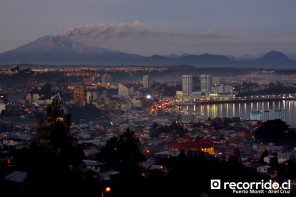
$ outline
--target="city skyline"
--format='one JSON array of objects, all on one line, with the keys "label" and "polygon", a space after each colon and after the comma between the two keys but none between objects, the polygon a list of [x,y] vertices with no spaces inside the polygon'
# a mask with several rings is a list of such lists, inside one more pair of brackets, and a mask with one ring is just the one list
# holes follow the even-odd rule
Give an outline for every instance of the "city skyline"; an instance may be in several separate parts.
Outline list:
[{"label": "city skyline", "polygon": [[249,55],[256,56],[271,50],[278,50],[290,55],[296,54],[293,47],[296,43],[295,10],[296,2],[291,0],[283,2],[274,0],[270,1],[236,1],[232,0],[218,1],[193,1],[189,0],[184,2],[176,1],[137,1],[133,0],[119,1],[96,1],[92,0],[82,1],[44,1],[28,0],[20,2],[14,0],[3,2],[0,8],[0,23],[1,27],[0,34],[0,53],[19,47],[45,35],[64,36],[83,43],[104,48],[108,48],[141,55],[149,55],[158,54],[162,55],[179,54],[198,54],[207,53],[238,56]]}]

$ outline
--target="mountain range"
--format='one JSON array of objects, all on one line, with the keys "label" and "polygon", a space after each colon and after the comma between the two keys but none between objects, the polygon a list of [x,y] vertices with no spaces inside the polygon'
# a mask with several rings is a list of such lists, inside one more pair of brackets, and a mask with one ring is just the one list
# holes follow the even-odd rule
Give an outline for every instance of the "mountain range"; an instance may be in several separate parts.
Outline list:
[{"label": "mountain range", "polygon": [[237,66],[267,68],[296,68],[296,61],[290,59],[289,57],[282,53],[277,51],[271,51],[260,57],[256,58],[247,57],[239,58],[221,55],[206,54],[196,55],[178,55],[166,56],[154,55],[148,57],[134,54],[130,54],[119,51],[104,48],[92,47],[74,41],[66,37],[52,36],[44,36],[32,42],[14,49],[0,54],[0,64],[4,65],[11,64],[20,64],[24,63],[46,65],[50,64],[71,65],[108,65],[112,66],[129,65],[151,65],[155,66],[164,65],[191,65],[197,67],[235,67]]}]

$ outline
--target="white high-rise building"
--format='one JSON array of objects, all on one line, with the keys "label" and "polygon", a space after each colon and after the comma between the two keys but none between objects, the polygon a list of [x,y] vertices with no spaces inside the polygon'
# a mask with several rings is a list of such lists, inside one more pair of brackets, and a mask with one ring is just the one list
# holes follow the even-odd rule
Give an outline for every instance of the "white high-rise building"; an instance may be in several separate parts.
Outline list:
[{"label": "white high-rise building", "polygon": [[124,98],[130,98],[128,97],[133,96],[134,92],[134,88],[133,87],[128,85],[129,84],[123,84],[119,83],[118,86],[118,96]]},{"label": "white high-rise building", "polygon": [[150,88],[151,86],[151,77],[148,75],[144,75],[143,78],[143,88]]},{"label": "white high-rise building", "polygon": [[191,95],[192,91],[192,79],[193,79],[192,75],[182,75],[182,88],[183,96],[185,96],[189,97]]},{"label": "white high-rise building", "polygon": [[200,77],[200,81],[201,91],[202,93],[206,93],[206,94],[210,93],[211,89],[212,82],[212,78],[211,75],[205,74],[201,74]]}]

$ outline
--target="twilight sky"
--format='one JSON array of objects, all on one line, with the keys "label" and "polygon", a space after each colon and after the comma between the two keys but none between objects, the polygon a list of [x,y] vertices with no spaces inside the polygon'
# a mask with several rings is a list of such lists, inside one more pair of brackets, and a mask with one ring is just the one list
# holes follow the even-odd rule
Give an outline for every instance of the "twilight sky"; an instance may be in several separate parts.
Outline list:
[{"label": "twilight sky", "polygon": [[45,35],[66,36],[76,41],[105,48],[116,49],[125,52],[146,55],[158,54],[162,55],[179,54],[198,54],[207,53],[240,56],[245,54],[256,55],[273,50],[281,51],[287,54],[296,54],[296,0],[290,0],[82,0],[0,0],[0,53],[25,44]]}]

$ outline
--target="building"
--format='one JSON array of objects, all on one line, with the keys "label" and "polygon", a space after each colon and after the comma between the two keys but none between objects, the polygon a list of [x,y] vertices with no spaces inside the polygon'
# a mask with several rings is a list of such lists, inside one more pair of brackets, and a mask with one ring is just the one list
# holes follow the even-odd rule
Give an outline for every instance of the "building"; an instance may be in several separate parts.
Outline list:
[{"label": "building", "polygon": [[192,92],[200,92],[200,78],[197,76],[193,76],[192,81]]},{"label": "building", "polygon": [[201,92],[204,93],[206,94],[204,95],[208,95],[210,93],[212,84],[212,79],[211,75],[205,74],[201,74],[200,76],[200,80]]},{"label": "building", "polygon": [[268,164],[270,164],[274,162],[276,162],[274,161],[278,158],[276,156],[272,155],[267,155],[269,156],[265,156],[263,159],[264,162]]},{"label": "building", "polygon": [[151,77],[148,75],[144,75],[143,78],[143,88],[150,88],[151,86]]},{"label": "building", "polygon": [[95,83],[95,79],[91,77],[87,77],[89,78],[84,78],[83,80],[83,84],[88,84],[89,85]]},{"label": "building", "polygon": [[96,104],[98,100],[98,92],[94,91],[87,91],[86,94],[86,103],[89,104]]},{"label": "building", "polygon": [[265,166],[258,166],[257,168],[257,172],[260,173],[264,174],[268,172],[271,168],[271,166],[267,165],[263,165]]},{"label": "building", "polygon": [[134,88],[132,84],[123,84],[119,83],[118,86],[118,93],[119,97],[125,98],[129,98],[129,97],[133,96],[134,92]]},{"label": "building", "polygon": [[292,156],[292,152],[286,152],[284,153],[278,153],[277,155],[278,159],[278,163],[280,163],[280,164],[285,162],[289,160]]},{"label": "building", "polygon": [[50,84],[46,84],[42,87],[41,92],[41,93],[44,97],[49,98],[53,95],[53,86]]},{"label": "building", "polygon": [[[134,98],[135,98],[139,99],[143,97],[143,93],[141,91],[135,90],[134,92],[134,96],[133,94]],[[151,96],[151,95],[150,94],[150,96]]]},{"label": "building", "polygon": [[176,99],[178,100],[182,100],[183,98],[183,92],[181,91],[176,91]]},{"label": "building", "polygon": [[190,99],[194,100],[195,99],[199,99],[203,96],[201,96],[201,92],[197,92],[199,91],[195,92],[192,92],[190,98]]},{"label": "building", "polygon": [[133,99],[132,102],[133,108],[142,108],[143,107],[143,103],[141,99]]},{"label": "building", "polygon": [[4,94],[0,93],[0,114],[3,113],[1,112],[6,110],[6,104],[8,103],[7,94]]},{"label": "building", "polygon": [[8,96],[9,95],[5,94],[0,93],[0,101],[4,101],[2,102],[6,104],[8,103]]},{"label": "building", "polygon": [[76,85],[74,88],[74,102],[76,105],[85,106],[85,86],[83,85]]},{"label": "building", "polygon": [[182,75],[182,88],[183,96],[188,97],[191,95],[192,91],[192,79],[193,79],[192,75]]},{"label": "building", "polygon": [[224,94],[222,93],[232,94],[233,92],[233,86],[222,84],[213,84],[211,87],[211,93],[216,93],[220,94],[218,93],[222,94],[220,93]]},{"label": "building", "polygon": [[224,85],[223,88],[223,93],[226,93],[233,94],[233,86],[229,85]]},{"label": "building", "polygon": [[220,85],[220,77],[217,76],[213,76],[212,79],[212,84],[215,85]]},{"label": "building", "polygon": [[122,105],[122,103],[121,99],[117,98],[111,98],[109,99],[108,100],[108,108],[111,110],[120,110]]},{"label": "building", "polygon": [[2,112],[3,111],[7,110],[6,109],[6,103],[5,105],[4,101],[0,100],[0,115]]},{"label": "building", "polygon": [[41,92],[36,88],[32,90],[26,95],[26,100],[30,103],[36,102],[40,97],[41,99]]},{"label": "building", "polygon": [[279,119],[283,121],[286,121],[287,117],[287,111],[285,110],[253,110],[255,111],[251,111],[250,118],[252,120],[258,120],[263,121]]},{"label": "building", "polygon": [[113,76],[109,74],[104,74],[102,77],[102,83],[113,83]]},{"label": "building", "polygon": [[214,93],[224,93],[224,84],[215,84],[211,86],[211,92]]},{"label": "building", "polygon": [[213,142],[214,141],[210,140],[200,139],[202,140],[198,140],[187,142],[178,142],[170,144],[168,148],[171,151],[184,151],[185,153],[192,152],[201,152],[199,151],[210,153],[208,154],[213,154],[214,152],[214,147]]}]

